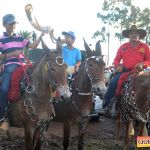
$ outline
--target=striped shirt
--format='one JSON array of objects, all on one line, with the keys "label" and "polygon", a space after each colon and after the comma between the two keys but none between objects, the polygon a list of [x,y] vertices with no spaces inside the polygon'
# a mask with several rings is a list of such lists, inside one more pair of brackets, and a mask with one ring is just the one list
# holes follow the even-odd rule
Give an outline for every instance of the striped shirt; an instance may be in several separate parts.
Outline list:
[{"label": "striped shirt", "polygon": [[[12,35],[14,36],[9,36],[5,31],[4,33],[0,38],[0,52],[3,54],[5,54],[16,51],[17,50],[22,50],[22,52],[24,48],[27,47],[28,47],[29,41],[30,40],[27,40],[18,35],[14,34]],[[12,56],[14,57],[10,57],[5,60],[5,65],[11,64],[15,64],[13,63],[21,65],[20,61],[19,61],[18,57]],[[24,61],[24,57],[22,55],[18,56],[20,57],[22,61]]]}]

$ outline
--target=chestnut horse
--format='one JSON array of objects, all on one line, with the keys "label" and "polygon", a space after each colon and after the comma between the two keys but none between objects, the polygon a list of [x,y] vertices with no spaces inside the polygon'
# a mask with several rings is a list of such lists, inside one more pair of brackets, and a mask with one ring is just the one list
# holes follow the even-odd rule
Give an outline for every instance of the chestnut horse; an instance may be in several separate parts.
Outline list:
[{"label": "chestnut horse", "polygon": [[125,126],[125,144],[124,149],[126,150],[130,146],[129,143],[129,142],[133,142],[135,136],[148,136],[146,125],[148,121],[149,122],[150,101],[150,70],[146,70],[139,73],[135,73],[133,76],[135,77],[130,77],[127,83],[124,85],[123,90],[122,96],[117,100],[118,105],[118,109],[119,113],[118,113],[117,132],[117,141],[116,141],[118,144],[119,133],[120,123],[121,119],[122,121]]},{"label": "chestnut horse", "polygon": [[67,84],[66,77],[66,71],[67,65],[63,63],[63,60],[61,56],[62,51],[61,53],[62,48],[60,43],[58,41],[56,51],[52,51],[46,50],[45,51],[41,58],[35,63],[29,72],[28,76],[30,83],[26,82],[25,87],[25,89],[19,100],[14,102],[10,102],[11,122],[12,126],[18,126],[19,122],[20,123],[24,129],[25,134],[26,150],[40,150],[41,142],[43,137],[43,133],[48,129],[49,123],[53,118],[54,112],[53,106],[52,103],[52,94],[55,90],[59,94],[61,98],[67,98],[71,95]]},{"label": "chestnut horse", "polygon": [[56,116],[55,120],[63,122],[63,144],[64,150],[67,150],[69,145],[69,141],[70,133],[71,126],[77,123],[78,125],[78,150],[82,150],[83,148],[83,140],[88,124],[93,105],[92,98],[93,92],[94,92],[99,95],[104,95],[106,91],[106,89],[104,79],[104,72],[105,64],[100,54],[100,49],[98,49],[98,42],[97,44],[97,48],[95,51],[91,51],[91,50],[84,40],[87,56],[87,58],[82,62],[80,67],[78,71],[74,75],[74,79],[71,84],[72,95],[70,100],[68,101],[64,101],[56,103],[54,105]]}]

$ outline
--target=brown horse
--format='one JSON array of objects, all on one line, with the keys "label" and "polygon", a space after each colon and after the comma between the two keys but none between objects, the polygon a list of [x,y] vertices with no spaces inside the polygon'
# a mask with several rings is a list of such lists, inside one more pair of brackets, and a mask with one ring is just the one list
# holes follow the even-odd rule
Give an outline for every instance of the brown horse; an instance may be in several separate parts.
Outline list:
[{"label": "brown horse", "polygon": [[[121,97],[117,100],[119,101],[118,107],[119,109],[117,127],[117,141],[116,141],[118,144],[119,132],[120,124],[120,120],[122,120],[126,130],[125,135],[125,144],[124,149],[128,149],[129,143],[129,142],[133,142],[135,136],[146,136],[148,135],[146,125],[149,120],[150,102],[150,71],[148,70],[141,72],[134,75],[136,77],[131,77],[125,85],[123,89],[123,93]],[[130,140],[131,138],[132,140],[132,141]]]},{"label": "brown horse", "polygon": [[106,91],[106,89],[104,79],[104,70],[105,64],[101,57],[99,49],[97,47],[96,51],[92,51],[89,47],[85,41],[85,46],[87,54],[87,58],[83,61],[78,71],[74,75],[74,80],[73,80],[71,85],[72,95],[70,101],[66,101],[55,103],[54,106],[56,116],[55,120],[63,122],[63,133],[64,135],[63,140],[63,144],[64,150],[67,150],[69,144],[70,130],[71,126],[75,124],[76,122],[78,125],[78,150],[82,150],[83,148],[83,141],[84,135],[88,125],[88,123],[92,109],[93,105],[92,100],[92,93],[94,92],[100,95],[104,95]]},{"label": "brown horse", "polygon": [[56,51],[52,51],[46,50],[42,56],[37,63],[35,63],[30,71],[29,78],[30,84],[27,85],[23,94],[22,94],[20,99],[16,102],[14,102],[10,103],[11,119],[11,124],[14,126],[18,126],[19,122],[20,122],[24,129],[25,135],[26,149],[29,150],[40,150],[41,143],[43,135],[44,132],[48,129],[49,123],[53,118],[54,111],[51,99],[52,99],[52,93],[56,90],[60,97],[65,99],[71,96],[67,83],[66,78],[66,71],[67,65],[63,63],[63,60],[61,56],[61,50],[62,48],[59,42],[57,42],[57,46]]}]

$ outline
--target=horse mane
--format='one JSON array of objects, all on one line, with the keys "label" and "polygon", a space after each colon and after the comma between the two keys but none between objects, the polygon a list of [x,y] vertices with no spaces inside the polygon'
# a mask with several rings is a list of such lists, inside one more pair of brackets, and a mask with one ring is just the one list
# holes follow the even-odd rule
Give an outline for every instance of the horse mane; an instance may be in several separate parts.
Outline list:
[{"label": "horse mane", "polygon": [[[142,84],[142,82],[150,80],[150,71],[144,71],[140,72],[136,78],[137,83],[138,82],[141,82]],[[148,83],[149,83],[149,82],[148,81]]]},{"label": "horse mane", "polygon": [[76,76],[82,77],[83,75],[85,77],[86,72],[85,67],[86,60],[82,61],[82,62],[77,73],[76,72]]}]

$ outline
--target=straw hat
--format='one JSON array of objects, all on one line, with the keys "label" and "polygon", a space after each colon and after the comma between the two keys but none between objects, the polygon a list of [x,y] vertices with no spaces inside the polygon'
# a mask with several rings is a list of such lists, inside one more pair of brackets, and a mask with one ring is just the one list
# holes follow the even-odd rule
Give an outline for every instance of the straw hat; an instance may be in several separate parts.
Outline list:
[{"label": "straw hat", "polygon": [[139,28],[135,25],[130,25],[132,26],[128,29],[122,31],[122,35],[127,38],[128,38],[130,33],[133,31],[135,31],[139,33],[140,37],[140,39],[143,39],[146,35],[146,31],[143,29],[137,29]]}]

